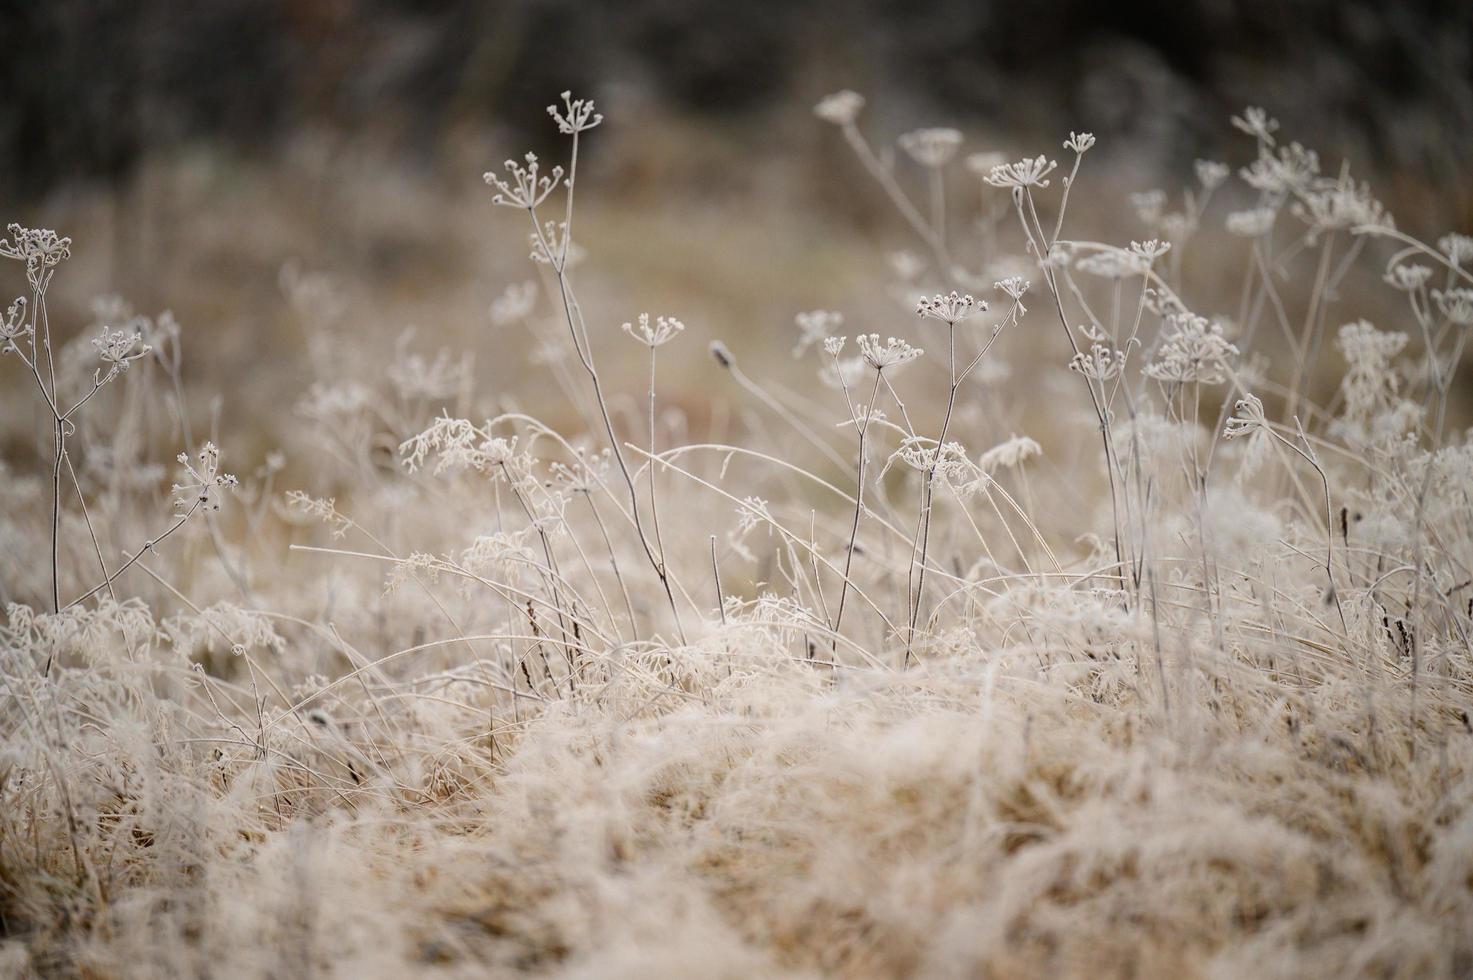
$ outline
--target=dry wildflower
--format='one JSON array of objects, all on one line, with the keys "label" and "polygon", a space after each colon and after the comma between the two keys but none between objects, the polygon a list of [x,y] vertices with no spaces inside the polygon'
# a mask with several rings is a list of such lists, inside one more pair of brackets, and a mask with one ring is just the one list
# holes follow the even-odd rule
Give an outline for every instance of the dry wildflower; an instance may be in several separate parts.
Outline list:
[{"label": "dry wildflower", "polygon": [[1022,298],[1031,286],[1031,282],[1025,280],[1020,276],[1012,276],[1007,278],[994,282],[994,288],[1002,292],[1011,298],[1017,306],[1019,316],[1026,314],[1027,310],[1022,303]]},{"label": "dry wildflower", "polygon": [[321,498],[312,496],[300,490],[287,491],[286,498],[289,509],[294,512],[328,525],[334,538],[343,538],[352,526],[352,521],[336,509],[336,498],[332,497]]},{"label": "dry wildflower", "polygon": [[944,127],[933,127],[914,130],[901,135],[898,140],[899,145],[910,157],[922,166],[932,169],[939,169],[951,161],[961,146],[963,136],[958,130]]},{"label": "dry wildflower", "polygon": [[1147,191],[1132,193],[1129,197],[1129,201],[1141,222],[1149,227],[1153,227],[1160,222],[1167,200],[1165,192],[1159,189],[1152,189]]},{"label": "dry wildflower", "polygon": [[1147,376],[1162,382],[1179,383],[1218,384],[1226,380],[1229,363],[1238,355],[1238,349],[1225,339],[1222,325],[1189,313],[1168,315],[1170,331],[1155,360],[1145,368]]},{"label": "dry wildflower", "polygon": [[1084,255],[1073,262],[1073,267],[1081,272],[1107,279],[1124,279],[1139,275],[1145,270],[1145,266],[1138,256],[1128,251],[1117,249],[1105,249]]},{"label": "dry wildflower", "polygon": [[101,334],[91,342],[101,360],[108,366],[109,374],[126,372],[130,363],[148,355],[152,349],[149,345],[142,344],[142,333],[119,330],[103,327]]},{"label": "dry wildflower", "polygon": [[1452,264],[1460,268],[1467,268],[1473,264],[1473,236],[1457,233],[1451,233],[1438,239],[1438,248],[1448,259]]},{"label": "dry wildflower", "polygon": [[1248,435],[1260,429],[1266,429],[1268,425],[1261,400],[1250,393],[1236,402],[1234,414],[1227,419],[1224,435],[1228,439],[1233,439]]},{"label": "dry wildflower", "polygon": [[1045,188],[1050,184],[1046,178],[1057,166],[1056,162],[1048,160],[1044,155],[1031,159],[1024,159],[1014,163],[1000,165],[993,168],[986,179],[987,183],[995,187],[1004,188],[1027,188],[1035,186]]},{"label": "dry wildflower", "polygon": [[1096,139],[1092,133],[1076,133],[1071,130],[1069,138],[1063,143],[1063,147],[1071,150],[1078,155],[1082,155],[1095,145]]},{"label": "dry wildflower", "polygon": [[990,475],[1000,469],[1009,469],[1018,467],[1028,460],[1042,455],[1041,447],[1035,440],[1029,437],[1012,434],[1008,439],[996,446],[982,453],[978,460],[979,468]]},{"label": "dry wildflower", "polygon": [[23,297],[19,297],[7,307],[4,317],[0,317],[0,354],[8,353],[12,347],[18,347],[17,341],[30,335],[32,327],[26,316],[27,300]]},{"label": "dry wildflower", "polygon": [[799,331],[799,336],[791,355],[796,358],[803,354],[811,347],[824,344],[832,331],[842,326],[845,318],[839,312],[824,310],[815,310],[795,314],[795,324]]},{"label": "dry wildflower", "polygon": [[1270,194],[1283,195],[1309,193],[1319,174],[1319,159],[1316,153],[1295,142],[1286,147],[1280,147],[1276,154],[1265,151],[1250,165],[1240,170],[1240,177],[1254,189]]},{"label": "dry wildflower", "polygon": [[836,125],[845,126],[852,125],[865,105],[864,96],[847,89],[829,95],[820,100],[814,108],[815,114],[821,119]]},{"label": "dry wildflower", "polygon": [[1441,313],[1449,322],[1462,327],[1473,326],[1473,289],[1460,287],[1444,290],[1433,290],[1431,294]]},{"label": "dry wildflower", "polygon": [[547,112],[556,123],[560,132],[565,135],[574,135],[598,126],[603,120],[603,116],[595,112],[594,102],[590,99],[573,99],[570,91],[564,91],[560,94],[563,104],[561,109],[556,105],[548,105]]},{"label": "dry wildflower", "polygon": [[886,368],[899,367],[919,357],[924,353],[922,349],[914,347],[904,340],[889,337],[882,343],[878,334],[860,335],[856,338],[864,361],[876,370],[883,372]]},{"label": "dry wildflower", "polygon": [[971,294],[959,295],[955,290],[946,295],[938,294],[931,297],[922,296],[917,303],[916,312],[919,317],[935,319],[952,326],[976,313],[986,312],[988,305],[985,301],[978,301]]},{"label": "dry wildflower", "polygon": [[954,487],[962,488],[976,480],[980,472],[968,457],[964,445],[955,441],[949,441],[938,447],[934,439],[917,436],[907,436],[889,458],[892,462],[896,460],[921,473],[933,473]]},{"label": "dry wildflower", "polygon": [[563,170],[562,166],[555,166],[549,174],[541,174],[539,159],[534,153],[527,152],[522,163],[509,159],[503,163],[509,177],[503,179],[491,170],[482,175],[485,182],[497,191],[492,199],[494,204],[531,210],[541,204],[552,192],[562,178]]},{"label": "dry wildflower", "polygon": [[1416,292],[1425,286],[1432,274],[1432,269],[1425,265],[1403,262],[1399,262],[1390,268],[1382,278],[1389,285],[1398,290],[1408,292]]},{"label": "dry wildflower", "polygon": [[531,280],[520,283],[515,283],[508,286],[497,299],[493,301],[489,309],[489,315],[493,324],[502,327],[529,317],[534,310],[538,284]]},{"label": "dry wildflower", "polygon": [[1093,381],[1106,381],[1118,376],[1125,362],[1125,358],[1123,352],[1108,347],[1101,343],[1093,343],[1089,352],[1081,352],[1074,355],[1069,364],[1070,369]]},{"label": "dry wildflower", "polygon": [[71,238],[60,237],[51,229],[29,229],[12,222],[7,229],[9,238],[0,238],[0,256],[24,262],[28,281],[34,289],[44,290],[55,268],[70,256]]},{"label": "dry wildflower", "polygon": [[188,453],[181,453],[175,458],[185,469],[186,481],[172,485],[171,491],[175,496],[175,505],[183,512],[191,512],[197,507],[215,511],[220,509],[221,491],[237,489],[238,485],[237,477],[219,472],[220,452],[212,442],[206,442],[199,450],[192,464]]},{"label": "dry wildflower", "polygon": [[1226,163],[1202,159],[1194,161],[1194,170],[1198,180],[1204,190],[1211,191],[1222,185],[1227,179],[1231,172],[1230,168]]},{"label": "dry wildflower", "polygon": [[652,325],[649,313],[641,313],[637,319],[637,325],[627,322],[622,325],[622,330],[632,338],[651,348],[656,348],[672,340],[686,328],[683,322],[673,317],[658,316]]},{"label": "dry wildflower", "polygon": [[1294,212],[1311,227],[1311,237],[1328,231],[1356,231],[1392,227],[1392,219],[1382,204],[1372,196],[1368,184],[1354,182],[1347,173],[1335,180],[1324,183],[1300,194],[1300,202],[1294,205]]},{"label": "dry wildflower", "polygon": [[576,243],[569,240],[567,222],[547,220],[544,224],[542,230],[529,233],[528,238],[531,248],[530,257],[534,262],[551,266],[555,269],[566,270],[574,268],[586,257],[586,251]]},{"label": "dry wildflower", "polygon": [[1139,258],[1144,267],[1148,268],[1158,259],[1167,253],[1172,247],[1170,241],[1161,241],[1154,238],[1143,242],[1130,241],[1130,251]]},{"label": "dry wildflower", "polygon": [[1258,140],[1260,143],[1272,147],[1275,141],[1273,135],[1279,128],[1278,121],[1268,116],[1267,112],[1261,107],[1249,106],[1243,112],[1241,116],[1232,116],[1231,123],[1234,127]]},{"label": "dry wildflower", "polygon": [[833,357],[838,357],[844,348],[847,340],[846,336],[832,336],[824,338],[823,342],[824,352]]},{"label": "dry wildflower", "polygon": [[1239,236],[1252,238],[1259,237],[1267,233],[1273,228],[1276,217],[1276,210],[1267,206],[1228,213],[1224,222],[1229,233]]}]

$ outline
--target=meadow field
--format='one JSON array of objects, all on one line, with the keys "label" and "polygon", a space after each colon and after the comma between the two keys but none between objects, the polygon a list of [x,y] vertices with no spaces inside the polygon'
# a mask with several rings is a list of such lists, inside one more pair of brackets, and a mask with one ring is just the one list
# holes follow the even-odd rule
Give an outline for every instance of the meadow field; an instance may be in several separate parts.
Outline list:
[{"label": "meadow field", "polygon": [[[1461,977],[1473,974],[1473,406],[1465,362],[1473,318],[1473,227],[1423,228],[1439,197],[1404,230],[1355,161],[1319,155],[1259,107],[1216,121],[1235,149],[1166,189],[1079,131],[1006,152],[961,129],[877,124],[863,95],[843,89],[807,115],[831,198],[882,204],[884,220],[838,221],[719,128],[622,120],[577,92],[548,93],[546,152],[467,142],[463,184],[447,196],[428,175],[322,165],[320,183],[285,181],[294,163],[161,162],[139,185],[168,204],[138,213],[77,196],[54,209],[56,230],[10,224],[0,251],[0,975],[52,977]],[[148,283],[142,299],[93,289],[119,277]],[[333,159],[305,141],[296,162]]]}]

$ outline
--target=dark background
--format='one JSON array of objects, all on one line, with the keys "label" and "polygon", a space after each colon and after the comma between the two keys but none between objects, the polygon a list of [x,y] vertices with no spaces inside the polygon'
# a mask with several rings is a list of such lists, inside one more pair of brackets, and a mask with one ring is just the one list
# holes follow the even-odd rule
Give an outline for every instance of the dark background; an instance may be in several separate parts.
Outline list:
[{"label": "dark background", "polygon": [[434,162],[448,134],[465,127],[510,126],[546,137],[542,107],[561,88],[596,93],[615,85],[634,89],[663,110],[752,127],[843,85],[1011,133],[1090,127],[1106,146],[1125,144],[1173,167],[1214,150],[1227,115],[1247,103],[1263,104],[1305,142],[1375,169],[1448,185],[1459,209],[1468,209],[1467,166],[1473,159],[1473,4],[1352,0],[1273,0],[1172,2],[869,0],[792,3],[781,0],[528,0],[480,3],[463,0],[3,0],[0,15],[5,84],[0,110],[0,194],[25,201],[73,180],[123,181],[148,154],[203,140],[242,154],[269,154],[287,134],[306,126],[380,141],[407,157]]}]

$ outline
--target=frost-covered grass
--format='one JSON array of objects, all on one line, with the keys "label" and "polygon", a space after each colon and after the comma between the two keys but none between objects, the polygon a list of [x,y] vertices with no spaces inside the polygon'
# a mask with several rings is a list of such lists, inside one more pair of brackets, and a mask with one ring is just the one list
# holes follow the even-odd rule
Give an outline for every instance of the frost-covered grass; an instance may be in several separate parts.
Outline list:
[{"label": "frost-covered grass", "polygon": [[[893,306],[802,312],[781,351],[752,367],[698,322],[580,303],[576,161],[602,116],[570,95],[549,110],[569,152],[556,166],[528,155],[486,174],[505,221],[487,233],[527,236],[534,265],[492,305],[487,326],[527,387],[555,385],[574,424],[556,428],[521,409],[518,390],[480,391],[468,357],[404,342],[387,364],[356,341],[341,283],[295,263],[281,274],[310,375],[283,446],[254,460],[213,445],[230,424],[191,417],[178,323],[102,299],[90,329],[51,321],[46,300],[70,240],[12,225],[0,269],[26,291],[1,322],[7,385],[30,392],[39,424],[6,422],[12,441],[40,437],[2,465],[0,710],[0,969],[51,976],[987,976],[1461,976],[1473,968],[1473,647],[1473,461],[1458,371],[1473,318],[1473,238],[1450,233],[1428,246],[1400,232],[1367,187],[1282,135],[1262,110],[1242,114],[1244,160],[1200,163],[1185,193],[1142,192],[1118,207],[1138,242],[1071,239],[1070,210],[1089,200],[1091,135],[1071,133],[1060,158],[966,154],[957,130],[916,129],[882,154],[860,128],[864,99],[839,92],[816,108],[855,152],[855,191],[890,199],[913,238],[891,263]],[[671,351],[708,343],[722,386],[669,399]],[[1206,251],[1229,310],[1198,310],[1182,270],[1193,249]],[[1371,325],[1344,299],[1368,288],[1401,298],[1397,322]],[[1020,371],[1008,359],[1026,336],[1055,363]],[[1013,432],[1004,405],[1021,398],[1041,407]],[[765,368],[789,353],[811,384]]]}]

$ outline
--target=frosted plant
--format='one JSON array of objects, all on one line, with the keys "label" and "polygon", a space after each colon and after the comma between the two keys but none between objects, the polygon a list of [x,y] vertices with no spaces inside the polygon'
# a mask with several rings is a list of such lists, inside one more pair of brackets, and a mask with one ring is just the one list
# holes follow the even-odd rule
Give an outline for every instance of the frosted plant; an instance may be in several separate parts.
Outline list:
[{"label": "frosted plant", "polygon": [[1202,159],[1194,161],[1194,171],[1201,186],[1207,191],[1213,191],[1222,185],[1229,177],[1232,170],[1226,163]]},{"label": "frosted plant", "polygon": [[1042,455],[1041,446],[1030,437],[1013,434],[1005,441],[982,453],[978,459],[978,465],[983,472],[991,474],[1000,469],[1013,469],[1019,467],[1028,460]]},{"label": "frosted plant", "polygon": [[1020,316],[1028,311],[1022,304],[1022,298],[1031,286],[1031,282],[1025,280],[1020,276],[1013,276],[993,283],[994,288],[1009,296],[1018,306]]},{"label": "frosted plant", "polygon": [[533,280],[509,285],[497,299],[493,301],[489,309],[489,317],[495,326],[505,326],[525,319],[530,316],[535,308],[537,285]]},{"label": "frosted plant", "polygon": [[1432,276],[1432,269],[1428,266],[1404,262],[1399,262],[1388,269],[1383,278],[1387,284],[1400,291],[1411,293],[1417,292],[1424,287]]},{"label": "frosted plant", "polygon": [[843,325],[845,319],[841,313],[825,310],[815,310],[797,314],[794,320],[800,334],[792,351],[792,357],[800,357],[810,348],[816,346],[825,346],[831,334]]},{"label": "frosted plant", "polygon": [[20,352],[18,341],[29,339],[33,328],[26,315],[27,302],[24,297],[20,297],[10,304],[3,317],[0,317],[0,356],[13,350]]},{"label": "frosted plant", "polygon": [[1238,354],[1238,349],[1224,338],[1222,324],[1188,313],[1168,316],[1169,332],[1156,357],[1145,369],[1147,376],[1164,383],[1220,384],[1226,380],[1229,367]]},{"label": "frosted plant", "polygon": [[684,323],[673,317],[659,316],[652,324],[648,313],[641,313],[637,319],[637,325],[627,322],[622,325],[622,330],[632,338],[651,348],[659,347],[672,340],[685,329]]},{"label": "frosted plant", "polygon": [[882,342],[878,334],[860,334],[856,339],[865,362],[878,372],[883,372],[887,369],[902,366],[922,356],[924,351],[911,345],[907,341],[891,337]]},{"label": "frosted plant", "polygon": [[71,238],[59,236],[51,229],[30,229],[11,222],[7,228],[8,238],[0,238],[0,256],[25,263],[27,279],[33,289],[44,292],[57,266],[70,257]]},{"label": "frosted plant", "polygon": [[954,158],[962,143],[962,134],[956,129],[941,127],[914,130],[903,134],[897,139],[900,146],[911,158],[923,167],[934,169],[942,168]]},{"label": "frosted plant", "polygon": [[1271,147],[1275,144],[1274,134],[1279,130],[1279,121],[1268,116],[1267,112],[1261,107],[1250,106],[1245,109],[1241,116],[1232,116],[1231,123],[1234,127],[1258,140],[1261,144]]},{"label": "frosted plant", "polygon": [[171,487],[176,506],[181,512],[187,514],[198,508],[216,511],[220,509],[222,492],[235,490],[239,485],[236,476],[219,472],[220,452],[214,444],[207,441],[201,447],[192,462],[187,452],[178,454],[177,461],[184,469],[185,479]]},{"label": "frosted plant", "polygon": [[542,174],[539,160],[535,154],[528,152],[521,163],[509,159],[503,164],[508,176],[504,178],[491,171],[485,173],[482,179],[496,191],[492,198],[494,204],[531,210],[541,204],[556,188],[563,175],[563,167],[555,166],[550,173]]},{"label": "frosted plant", "polygon": [[104,327],[100,335],[91,341],[99,357],[107,367],[109,374],[126,372],[131,363],[149,355],[152,348],[142,342],[142,334],[138,332],[129,332]]},{"label": "frosted plant", "polygon": [[1460,327],[1473,327],[1473,289],[1462,287],[1443,290],[1433,290],[1431,294],[1433,299],[1442,315],[1451,323]]},{"label": "frosted plant", "polygon": [[922,296],[917,303],[916,314],[923,319],[934,319],[952,326],[972,316],[986,311],[988,307],[987,301],[978,301],[971,294],[959,295],[955,290],[945,295],[937,294],[931,297]]},{"label": "frosted plant", "polygon": [[1283,196],[1292,194],[1301,195],[1310,193],[1320,172],[1319,156],[1296,142],[1284,147],[1279,147],[1275,154],[1263,148],[1258,159],[1238,172],[1243,180],[1255,189],[1268,194]]},{"label": "frosted plant", "polygon": [[825,96],[814,108],[815,114],[821,119],[839,126],[851,126],[857,119],[859,114],[865,105],[865,100],[862,95],[847,89]]},{"label": "frosted plant", "polygon": [[1129,196],[1130,203],[1140,221],[1148,227],[1153,228],[1160,224],[1167,201],[1166,193],[1158,188],[1146,191],[1133,193]]},{"label": "frosted plant", "polygon": [[1058,165],[1054,162],[1041,155],[1032,159],[1025,158],[1017,162],[994,167],[986,179],[987,183],[995,187],[1016,189],[1036,187],[1045,188],[1049,186],[1049,182],[1046,178]]},{"label": "frosted plant", "polygon": [[1063,143],[1063,147],[1072,151],[1078,155],[1082,155],[1095,145],[1096,139],[1092,133],[1075,133],[1071,131],[1069,138]]},{"label": "frosted plant", "polygon": [[1093,381],[1102,382],[1115,378],[1119,375],[1125,363],[1125,356],[1123,352],[1108,347],[1100,343],[1094,343],[1088,352],[1081,352],[1073,356],[1069,364],[1070,369]]},{"label": "frosted plant", "polygon": [[603,116],[596,112],[593,99],[573,99],[571,91],[563,91],[560,95],[564,106],[549,105],[546,110],[557,125],[559,132],[565,135],[574,135],[596,127],[603,121]]},{"label": "frosted plant", "polygon": [[1465,269],[1473,268],[1473,237],[1465,234],[1451,233],[1438,239],[1438,248],[1454,266]]}]

